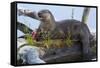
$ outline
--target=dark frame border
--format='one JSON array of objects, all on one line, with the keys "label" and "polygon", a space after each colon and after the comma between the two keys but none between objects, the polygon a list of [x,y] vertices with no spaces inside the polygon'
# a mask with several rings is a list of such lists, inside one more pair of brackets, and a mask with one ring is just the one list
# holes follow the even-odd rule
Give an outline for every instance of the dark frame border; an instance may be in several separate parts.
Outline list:
[{"label": "dark frame border", "polygon": [[[83,5],[77,5],[67,4],[63,4],[51,3],[47,3],[33,2],[27,2],[19,1],[15,1],[11,3],[11,65],[16,66],[25,66],[38,65],[46,65],[50,64],[48,65],[53,64],[59,64],[72,63],[76,63],[89,62],[98,61],[98,6]],[[39,64],[27,64],[17,65],[17,3],[30,4],[44,5],[48,5],[61,6],[68,6],[81,7],[85,7],[96,8],[96,41],[97,39],[96,44],[97,45],[96,52],[96,60],[86,61],[77,61],[71,62],[73,61],[69,62],[65,62],[57,63],[53,63]]]}]

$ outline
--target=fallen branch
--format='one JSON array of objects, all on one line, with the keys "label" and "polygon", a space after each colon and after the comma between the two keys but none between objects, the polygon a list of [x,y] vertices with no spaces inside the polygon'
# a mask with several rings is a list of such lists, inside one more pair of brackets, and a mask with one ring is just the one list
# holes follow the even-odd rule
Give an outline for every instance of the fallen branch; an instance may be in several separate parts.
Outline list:
[{"label": "fallen branch", "polygon": [[[33,30],[26,26],[26,25],[19,22],[17,22],[17,29],[18,29],[24,33],[26,34],[27,33],[31,33]],[[25,30],[26,28],[27,30],[28,31]]]}]

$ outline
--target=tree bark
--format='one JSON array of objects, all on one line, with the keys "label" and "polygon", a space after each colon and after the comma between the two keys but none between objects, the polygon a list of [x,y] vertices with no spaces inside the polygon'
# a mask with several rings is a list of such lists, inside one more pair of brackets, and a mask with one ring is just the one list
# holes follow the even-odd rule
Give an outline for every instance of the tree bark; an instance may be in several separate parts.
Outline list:
[{"label": "tree bark", "polygon": [[82,18],[82,22],[85,23],[87,22],[89,14],[90,8],[84,8],[84,10]]}]

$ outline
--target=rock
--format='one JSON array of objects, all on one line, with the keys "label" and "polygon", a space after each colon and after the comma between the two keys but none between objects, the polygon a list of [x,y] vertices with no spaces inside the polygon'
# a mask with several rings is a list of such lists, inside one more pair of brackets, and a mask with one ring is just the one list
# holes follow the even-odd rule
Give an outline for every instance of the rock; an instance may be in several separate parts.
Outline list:
[{"label": "rock", "polygon": [[[44,54],[42,50],[38,47],[26,44],[28,43],[24,41],[26,40],[25,39],[21,39],[19,40],[18,38],[17,42],[18,40],[18,47],[20,47],[18,50],[17,53],[17,61],[19,65],[22,64],[39,64],[44,63],[46,62],[41,59],[40,60],[40,56],[42,56]],[[26,45],[24,46],[21,47],[21,45]],[[20,41],[20,42],[19,43],[19,41]],[[22,44],[22,42],[23,42],[23,43]]]}]

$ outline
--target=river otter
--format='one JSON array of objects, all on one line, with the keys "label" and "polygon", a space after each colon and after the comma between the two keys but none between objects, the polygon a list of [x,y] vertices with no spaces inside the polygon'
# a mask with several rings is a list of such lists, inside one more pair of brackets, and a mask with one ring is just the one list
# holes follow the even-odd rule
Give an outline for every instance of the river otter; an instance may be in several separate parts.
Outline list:
[{"label": "river otter", "polygon": [[50,32],[52,34],[52,38],[55,38],[55,36],[59,38],[58,34],[60,34],[60,38],[66,38],[66,36],[67,38],[69,31],[71,35],[71,39],[79,40],[82,44],[82,49],[83,57],[85,57],[85,59],[90,57],[89,56],[90,42],[91,34],[89,30],[87,25],[84,23],[73,19],[69,20],[55,21],[54,16],[52,14],[49,10],[42,10],[38,12],[38,16],[41,22],[40,27],[39,25],[39,29],[43,29],[42,30]]},{"label": "river otter", "polygon": [[[69,32],[71,34],[71,38],[77,40],[79,40],[82,44],[82,51],[83,57],[85,60],[89,59],[90,55],[90,51],[89,53],[90,49],[90,44],[91,34],[89,30],[87,25],[84,23],[77,20],[72,19],[70,20],[55,21],[54,17],[50,11],[48,10],[42,10],[40,11],[36,14],[32,13],[34,12],[28,13],[23,13],[26,15],[30,17],[35,19],[40,20],[41,23],[37,31],[37,32],[42,31],[46,31],[52,34],[51,38],[56,38],[54,37],[59,38],[66,38],[68,35]],[[59,37],[58,35],[59,33]]]},{"label": "river otter", "polygon": [[41,10],[43,11],[38,12],[38,16],[40,21],[41,21],[41,23],[38,29],[38,31],[44,31],[50,33],[52,35],[50,37],[54,39],[57,38],[57,39],[60,38],[64,38],[65,35],[63,34],[65,34],[62,29],[61,29],[59,25],[61,24],[59,24],[55,21],[54,17],[50,11],[46,10]]}]

